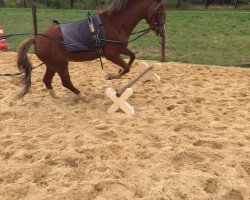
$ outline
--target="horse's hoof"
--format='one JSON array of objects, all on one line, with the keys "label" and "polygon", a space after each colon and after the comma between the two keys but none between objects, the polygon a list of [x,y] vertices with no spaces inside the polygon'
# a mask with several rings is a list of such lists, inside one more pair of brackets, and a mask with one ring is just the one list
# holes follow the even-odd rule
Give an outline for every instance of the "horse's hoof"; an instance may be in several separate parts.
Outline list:
[{"label": "horse's hoof", "polygon": [[118,72],[118,73],[122,73],[123,69],[121,67]]},{"label": "horse's hoof", "polygon": [[18,101],[24,98],[22,97],[24,96],[22,96],[18,94],[19,95],[17,95],[11,100],[16,101]]},{"label": "horse's hoof", "polygon": [[50,95],[53,99],[58,99],[59,98],[55,93],[53,89],[48,89],[48,91]]},{"label": "horse's hoof", "polygon": [[77,95],[78,99],[84,101],[84,102],[88,102],[89,100],[89,99],[85,94],[81,93]]},{"label": "horse's hoof", "polygon": [[112,80],[113,79],[113,75],[111,74],[107,74],[106,76],[106,80]]}]

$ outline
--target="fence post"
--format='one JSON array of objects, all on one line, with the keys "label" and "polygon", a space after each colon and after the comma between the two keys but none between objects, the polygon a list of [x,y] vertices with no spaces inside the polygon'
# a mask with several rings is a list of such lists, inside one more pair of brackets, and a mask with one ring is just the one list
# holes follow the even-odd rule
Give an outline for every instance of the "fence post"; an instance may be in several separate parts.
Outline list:
[{"label": "fence post", "polygon": [[163,37],[162,35],[161,44],[161,61],[164,62],[165,60],[165,49],[166,51],[165,40],[166,36],[165,31]]},{"label": "fence post", "polygon": [[165,20],[164,28],[164,32],[162,37],[161,38],[161,61],[163,62],[165,61],[166,53],[166,10],[164,13],[164,20],[165,18],[164,22]]},{"label": "fence post", "polygon": [[37,17],[36,10],[37,12],[36,6],[33,5],[32,8],[33,23],[34,31],[34,36],[37,36],[38,31],[37,24]]}]

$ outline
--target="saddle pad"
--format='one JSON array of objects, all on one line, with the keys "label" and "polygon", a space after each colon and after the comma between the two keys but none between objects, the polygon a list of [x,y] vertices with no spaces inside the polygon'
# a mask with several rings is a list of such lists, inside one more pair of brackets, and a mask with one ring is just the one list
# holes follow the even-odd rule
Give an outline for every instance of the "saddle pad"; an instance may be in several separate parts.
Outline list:
[{"label": "saddle pad", "polygon": [[[70,23],[60,24],[60,28],[63,35],[64,44],[68,52],[82,51],[91,50],[95,50],[96,48],[96,43],[92,38],[87,19],[82,21]],[[104,28],[100,19],[99,15],[95,15],[92,19],[99,36],[100,39],[106,39],[105,29]],[[101,46],[103,46],[105,41],[101,41]]]}]

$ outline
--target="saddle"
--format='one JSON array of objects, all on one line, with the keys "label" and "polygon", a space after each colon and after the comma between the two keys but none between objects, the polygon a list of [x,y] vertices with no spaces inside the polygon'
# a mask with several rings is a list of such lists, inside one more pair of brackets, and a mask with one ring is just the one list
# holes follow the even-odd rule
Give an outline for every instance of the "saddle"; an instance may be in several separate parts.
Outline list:
[{"label": "saddle", "polygon": [[105,42],[106,36],[105,30],[101,20],[98,14],[95,15],[91,17],[89,13],[88,15],[88,19],[86,19],[81,21],[70,23],[60,24],[60,28],[62,33],[64,42],[65,43],[64,45],[68,52],[85,51],[93,50],[97,51],[98,55],[100,56],[102,55],[102,51],[101,47],[103,46]]}]

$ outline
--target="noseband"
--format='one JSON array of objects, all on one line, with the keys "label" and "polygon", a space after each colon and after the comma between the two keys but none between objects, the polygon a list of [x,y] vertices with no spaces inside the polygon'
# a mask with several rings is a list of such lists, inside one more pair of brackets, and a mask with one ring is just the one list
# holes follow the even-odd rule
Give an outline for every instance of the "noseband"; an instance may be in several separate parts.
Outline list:
[{"label": "noseband", "polygon": [[164,6],[164,3],[162,2],[160,2],[155,8],[152,15],[148,21],[149,24],[150,22],[153,18],[155,18],[154,21],[154,26],[151,28],[155,31],[159,30],[162,25],[160,23],[160,17],[165,13],[160,12],[159,9],[161,6]]}]

